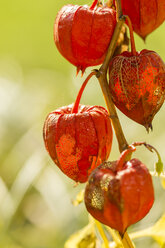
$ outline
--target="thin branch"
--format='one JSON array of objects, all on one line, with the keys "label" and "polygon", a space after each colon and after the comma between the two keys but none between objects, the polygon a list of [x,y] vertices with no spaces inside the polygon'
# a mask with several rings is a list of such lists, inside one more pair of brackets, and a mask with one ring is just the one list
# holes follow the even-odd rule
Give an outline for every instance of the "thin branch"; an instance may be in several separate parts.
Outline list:
[{"label": "thin branch", "polygon": [[111,59],[115,50],[116,44],[122,27],[125,21],[125,17],[122,16],[118,21],[110,44],[108,49],[107,52],[105,59],[96,76],[98,79],[103,93],[108,110],[110,114],[110,119],[111,117],[112,122],[115,132],[118,142],[120,153],[128,147],[128,144],[124,135],[118,116],[114,105],[112,100],[111,95],[109,88],[109,86],[107,80],[107,71],[109,64],[109,62]]},{"label": "thin branch", "polygon": [[84,90],[88,82],[93,75],[96,75],[96,71],[94,71],[90,73],[83,83],[78,93],[76,100],[72,109],[72,114],[74,113],[78,113],[79,104]]},{"label": "thin branch", "polygon": [[104,96],[105,100],[110,116],[114,129],[116,137],[117,138],[120,152],[124,151],[128,146],[128,144],[125,137],[123,132],[122,129],[117,113],[114,105],[112,101],[110,92],[106,76],[104,75],[106,74],[101,74],[99,70],[97,74],[98,75],[96,75],[98,79]]},{"label": "thin branch", "polygon": [[122,18],[123,18],[122,6],[121,5],[121,0],[115,0],[115,3],[117,11],[117,21],[121,20],[119,19]]},{"label": "thin branch", "polygon": [[116,46],[119,35],[122,27],[125,22],[125,16],[122,16],[117,23],[111,40],[105,59],[102,65],[99,70],[100,72],[104,74],[104,73],[106,74],[109,64],[110,61],[114,53]]},{"label": "thin branch", "polygon": [[124,247],[125,248],[135,248],[135,247],[132,242],[127,232],[126,231],[122,239],[123,240],[121,240]]},{"label": "thin branch", "polygon": [[102,226],[100,222],[95,219],[95,223],[97,228],[98,229],[101,236],[103,240],[105,247],[105,248],[109,248],[109,242],[106,236]]}]

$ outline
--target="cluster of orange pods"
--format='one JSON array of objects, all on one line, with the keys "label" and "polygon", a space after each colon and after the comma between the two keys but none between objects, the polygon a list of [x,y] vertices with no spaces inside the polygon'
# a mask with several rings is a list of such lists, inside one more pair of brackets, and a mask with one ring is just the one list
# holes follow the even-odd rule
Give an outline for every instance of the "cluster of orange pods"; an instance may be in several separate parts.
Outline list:
[{"label": "cluster of orange pods", "polygon": [[[152,180],[148,170],[144,164],[137,159],[130,159],[125,155],[134,151],[131,146],[121,154],[119,160],[112,162],[104,162],[108,159],[111,149],[113,136],[110,118],[106,109],[100,106],[85,106],[79,104],[81,96],[79,96],[74,104],[62,107],[50,113],[47,117],[44,126],[44,140],[46,148],[56,165],[69,177],[77,182],[83,183],[88,181],[85,192],[85,203],[88,211],[97,219],[101,222],[117,230],[121,233],[124,233],[128,226],[138,221],[146,215],[152,206],[154,199],[154,194]],[[147,130],[152,127],[152,122],[153,118],[164,102],[165,96],[165,64],[156,52],[148,50],[143,50],[137,53],[134,44],[134,40],[131,40],[132,48],[131,52],[124,52],[114,57],[111,61],[109,67],[109,87],[114,104],[127,116],[138,123],[146,127]],[[116,18],[115,3],[112,8],[105,6],[97,6],[97,0],[94,0],[91,6],[66,5],[58,12],[54,27],[54,35],[55,43],[60,53],[71,63],[77,67],[77,71],[82,70],[83,73],[87,67],[94,66],[103,63],[107,49],[111,41],[116,24]],[[163,1],[157,0],[159,13],[154,14],[157,18],[152,26],[153,19],[149,18],[145,10],[148,0],[142,1],[145,2],[144,7],[134,6],[134,15],[132,16],[131,6],[133,7],[136,1],[130,0],[122,0],[123,12],[130,16],[134,31],[144,38],[156,28],[164,21],[165,17],[161,10]],[[137,23],[140,17],[141,21]]]}]

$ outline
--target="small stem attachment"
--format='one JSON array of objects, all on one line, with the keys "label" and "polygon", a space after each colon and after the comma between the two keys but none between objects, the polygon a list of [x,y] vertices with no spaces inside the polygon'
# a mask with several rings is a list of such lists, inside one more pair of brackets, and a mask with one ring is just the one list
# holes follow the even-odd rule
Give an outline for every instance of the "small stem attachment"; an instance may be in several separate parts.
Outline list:
[{"label": "small stem attachment", "polygon": [[131,45],[131,51],[134,56],[136,56],[136,50],[134,37],[133,33],[133,29],[131,21],[129,17],[130,16],[126,16],[127,23],[129,28],[130,35]]},{"label": "small stem attachment", "polygon": [[95,220],[95,222],[97,229],[98,229],[101,236],[103,240],[105,247],[105,248],[109,248],[109,242],[106,236],[102,226],[99,221]]},{"label": "small stem attachment", "polygon": [[122,245],[123,243],[124,248],[135,248],[127,232],[125,232],[123,238],[121,239]]},{"label": "small stem attachment", "polygon": [[90,73],[83,83],[81,87],[77,96],[76,100],[72,109],[72,114],[75,113],[79,112],[78,111],[79,104],[81,99],[82,94],[90,78],[94,75],[96,75],[96,71],[94,71]]},{"label": "small stem attachment", "polygon": [[136,151],[136,147],[132,145],[128,146],[128,148],[122,152],[117,162],[117,166],[116,168],[117,172],[118,170],[122,170],[123,166],[126,161],[130,160],[131,156],[134,151]]},{"label": "small stem attachment", "polygon": [[158,161],[155,165],[155,170],[158,175],[159,176],[163,171],[163,163],[161,159],[161,157],[159,153],[156,148],[151,145],[146,143],[147,142],[135,142],[131,145],[135,146],[139,146],[143,145],[151,152],[155,151],[156,155],[157,153]]},{"label": "small stem attachment", "polygon": [[95,8],[98,2],[98,0],[94,0],[92,4],[89,9],[92,10]]}]

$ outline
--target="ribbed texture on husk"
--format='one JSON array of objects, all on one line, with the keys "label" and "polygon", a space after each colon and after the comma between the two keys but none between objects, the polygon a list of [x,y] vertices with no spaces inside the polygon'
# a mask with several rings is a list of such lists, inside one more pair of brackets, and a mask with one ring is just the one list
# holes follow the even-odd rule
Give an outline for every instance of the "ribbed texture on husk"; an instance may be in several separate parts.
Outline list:
[{"label": "ribbed texture on husk", "polygon": [[78,113],[71,113],[73,105],[69,105],[58,109],[50,113],[46,119],[43,132],[44,136],[45,145],[50,155],[53,160],[62,171],[69,177],[77,182],[81,182],[82,183],[87,181],[88,177],[92,170],[104,161],[107,160],[111,149],[112,141],[112,129],[110,119],[107,111],[103,107],[99,106],[89,106],[79,105]]},{"label": "ribbed texture on husk", "polygon": [[165,64],[161,59],[159,55],[152,51],[147,50],[143,50],[135,56],[131,55],[129,52],[125,52],[118,56],[114,57],[110,64],[109,71],[109,85],[113,100],[116,106],[127,116],[138,123],[143,125],[147,128],[150,127],[152,121],[154,116],[158,111],[162,105],[164,101],[165,97]]},{"label": "ribbed texture on husk", "polygon": [[65,5],[58,13],[55,21],[54,30],[54,35],[55,43],[60,53],[71,63],[76,66],[83,71],[89,66],[94,66],[102,63],[104,59],[106,51],[110,42],[116,23],[116,13],[113,9],[107,8],[95,8],[92,10],[86,5],[81,6],[75,5]]},{"label": "ribbed texture on husk", "polygon": [[123,13],[124,14],[129,16],[132,22],[133,27],[134,31],[144,39],[149,34],[157,28],[164,22],[165,18],[165,1],[163,0],[121,0],[122,7]]},{"label": "ribbed texture on husk", "polygon": [[85,204],[88,211],[94,218],[98,220],[102,223],[112,228],[118,230],[122,235],[129,226],[137,222],[143,218],[148,213],[152,206],[154,201],[154,193],[151,175],[145,165],[137,159],[133,159],[124,163],[122,170],[116,171],[117,161],[111,162],[106,162],[101,165],[93,171],[88,181],[85,191]]}]

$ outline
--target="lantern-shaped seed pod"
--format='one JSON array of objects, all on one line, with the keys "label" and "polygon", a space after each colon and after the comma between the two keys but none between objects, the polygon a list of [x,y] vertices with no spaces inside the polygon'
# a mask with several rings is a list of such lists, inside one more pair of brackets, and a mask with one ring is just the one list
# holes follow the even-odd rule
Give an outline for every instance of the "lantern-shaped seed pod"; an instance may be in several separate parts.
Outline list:
[{"label": "lantern-shaped seed pod", "polygon": [[100,106],[89,106],[79,105],[77,113],[72,113],[73,105],[62,107],[50,113],[46,119],[43,129],[45,146],[51,157],[58,167],[69,177],[77,182],[83,183],[86,182],[91,171],[108,158],[111,149],[112,139],[112,129],[110,119],[107,110]]},{"label": "lantern-shaped seed pod", "polygon": [[69,5],[63,6],[61,10],[58,13],[55,21],[54,30],[54,37],[55,43],[60,53],[71,63],[77,67],[77,72],[82,69],[82,73],[84,72],[86,67],[93,66],[100,64],[104,61],[105,54],[111,39],[116,23],[116,13],[113,9],[105,7],[96,7],[97,1],[95,0],[91,7],[87,5],[80,6],[76,5]]},{"label": "lantern-shaped seed pod", "polygon": [[105,162],[95,169],[91,174],[88,181],[85,191],[85,204],[88,211],[94,218],[98,220],[102,223],[108,226],[117,230],[122,234],[123,234],[129,226],[137,222],[143,218],[148,213],[152,206],[154,201],[154,193],[151,175],[146,167],[142,162],[137,159],[132,159],[125,162],[123,158],[125,158],[125,153],[124,151],[118,161],[110,162]]},{"label": "lantern-shaped seed pod", "polygon": [[147,130],[152,127],[151,123],[155,115],[163,104],[165,97],[165,64],[157,53],[153,51],[147,50],[143,50],[140,52],[136,52],[133,34],[130,22],[130,31],[132,52],[124,52],[121,54],[114,57],[111,62],[109,68],[109,85],[113,101],[118,108],[127,116],[140,124],[145,126]]},{"label": "lantern-shaped seed pod", "polygon": [[117,56],[111,61],[109,71],[110,89],[114,103],[124,114],[133,120],[144,126],[148,129],[151,125],[153,119],[155,115],[163,104],[165,97],[165,66],[159,55],[153,51],[146,50],[142,50],[142,51],[133,55],[129,52],[125,52]]},{"label": "lantern-shaped seed pod", "polygon": [[144,39],[149,34],[157,28],[164,22],[165,18],[165,1],[163,0],[135,0],[121,0],[123,14],[129,16],[132,22],[133,28],[134,31]]},{"label": "lantern-shaped seed pod", "polygon": [[91,77],[97,73],[95,72],[91,72],[86,79],[82,85],[77,96],[75,103],[68,106],[62,107],[50,113],[47,117],[45,122],[43,131],[45,146],[51,157],[58,167],[69,177],[77,182],[83,183],[87,181],[88,177],[93,169],[103,162],[107,160],[111,149],[112,141],[112,136],[113,136],[110,118],[106,109],[100,106],[90,106],[80,105],[80,100],[85,87]]}]

